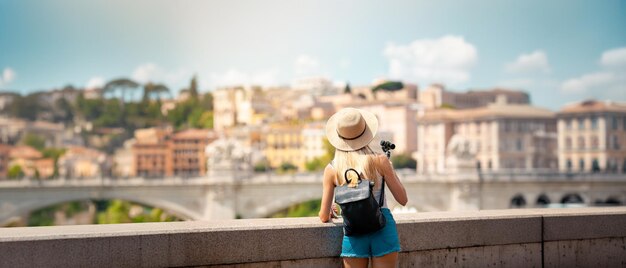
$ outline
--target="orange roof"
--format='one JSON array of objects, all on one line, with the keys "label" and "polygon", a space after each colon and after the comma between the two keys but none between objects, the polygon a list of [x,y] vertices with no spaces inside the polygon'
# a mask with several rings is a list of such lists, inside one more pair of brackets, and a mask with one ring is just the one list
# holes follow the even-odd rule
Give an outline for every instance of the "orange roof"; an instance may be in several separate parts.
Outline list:
[{"label": "orange roof", "polygon": [[211,131],[206,129],[189,129],[175,133],[172,137],[175,139],[205,139],[210,137]]},{"label": "orange roof", "polygon": [[579,102],[572,104],[564,106],[559,112],[559,114],[571,114],[580,113],[603,112],[611,112],[626,113],[626,103],[615,102],[608,100],[604,101],[590,100]]},{"label": "orange roof", "polygon": [[43,157],[42,153],[38,151],[32,147],[28,146],[22,146],[14,146],[10,152],[10,158],[17,159],[17,158],[28,159],[38,159]]},{"label": "orange roof", "polygon": [[64,155],[76,155],[88,157],[92,157],[96,158],[101,156],[103,153],[97,150],[80,146],[72,146],[67,149],[67,150]]}]

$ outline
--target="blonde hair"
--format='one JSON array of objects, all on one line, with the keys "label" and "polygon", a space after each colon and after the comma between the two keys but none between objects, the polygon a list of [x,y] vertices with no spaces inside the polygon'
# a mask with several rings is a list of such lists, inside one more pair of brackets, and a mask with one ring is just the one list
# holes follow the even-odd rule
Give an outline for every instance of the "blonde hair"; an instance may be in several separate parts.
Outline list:
[{"label": "blonde hair", "polygon": [[[339,185],[343,185],[346,184],[345,171],[351,168],[355,169],[361,177],[361,179],[370,180],[375,182],[375,179],[379,174],[376,168],[376,153],[368,146],[367,146],[355,151],[346,151],[336,150],[333,162],[337,175]],[[353,172],[349,172],[348,177],[351,181],[349,187],[356,187],[358,180],[358,176]]]}]

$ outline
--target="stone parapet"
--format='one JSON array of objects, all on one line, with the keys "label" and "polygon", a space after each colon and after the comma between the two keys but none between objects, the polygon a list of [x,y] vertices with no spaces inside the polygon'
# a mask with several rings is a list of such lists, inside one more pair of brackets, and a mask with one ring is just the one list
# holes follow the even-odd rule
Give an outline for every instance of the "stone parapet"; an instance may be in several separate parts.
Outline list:
[{"label": "stone parapet", "polygon": [[[12,228],[0,228],[0,267],[159,267],[237,265],[243,267],[316,267],[341,266],[339,255],[342,235],[341,222],[322,223],[316,218],[288,218],[284,219],[261,219],[130,224]],[[626,207],[601,208],[529,209],[452,212],[437,212],[395,215],[401,242],[400,266],[435,266],[458,265],[472,267],[529,267],[574,265],[608,267],[624,267],[626,263]]]}]

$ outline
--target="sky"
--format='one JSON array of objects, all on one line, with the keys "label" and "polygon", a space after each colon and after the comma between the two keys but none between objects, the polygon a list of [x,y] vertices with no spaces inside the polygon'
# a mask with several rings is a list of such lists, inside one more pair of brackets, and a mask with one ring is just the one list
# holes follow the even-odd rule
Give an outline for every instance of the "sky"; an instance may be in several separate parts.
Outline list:
[{"label": "sky", "polygon": [[530,1],[353,1],[349,0],[321,1],[193,1],[93,1],[71,0],[14,1],[0,0],[0,90],[26,93],[72,85],[78,87],[97,87],[114,78],[128,77],[143,83],[150,82],[165,83],[174,93],[188,85],[191,77],[197,75],[202,92],[229,85],[288,85],[299,79],[309,77],[326,77],[338,84],[367,85],[378,79],[401,80],[424,88],[433,83],[442,83],[451,91],[504,87],[530,92],[532,104],[556,110],[568,103],[591,98],[626,101],[626,0],[586,1],[570,0]]}]

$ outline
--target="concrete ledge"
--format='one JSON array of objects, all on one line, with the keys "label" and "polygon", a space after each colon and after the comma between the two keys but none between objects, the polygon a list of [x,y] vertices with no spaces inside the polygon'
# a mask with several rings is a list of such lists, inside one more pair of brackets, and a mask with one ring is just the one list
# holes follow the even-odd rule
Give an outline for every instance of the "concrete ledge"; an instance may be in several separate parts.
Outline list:
[{"label": "concrete ledge", "polygon": [[[131,224],[14,228],[0,228],[0,267],[71,267],[78,266],[101,267],[141,267],[202,266],[236,264],[248,264],[244,267],[264,264],[283,267],[300,267],[339,264],[342,230],[340,221],[323,224],[316,218],[291,218],[287,219],[264,219]],[[407,265],[456,263],[482,266],[515,263],[533,267],[545,255],[552,254],[553,244],[545,247],[546,252],[541,251],[542,243],[579,240],[608,241],[616,245],[610,247],[615,254],[624,244],[626,233],[626,207],[610,208],[529,209],[462,212],[444,212],[395,215],[403,251],[399,262]],[[570,252],[564,259],[556,259],[561,263],[568,263],[568,256],[580,258],[582,253]]]}]

